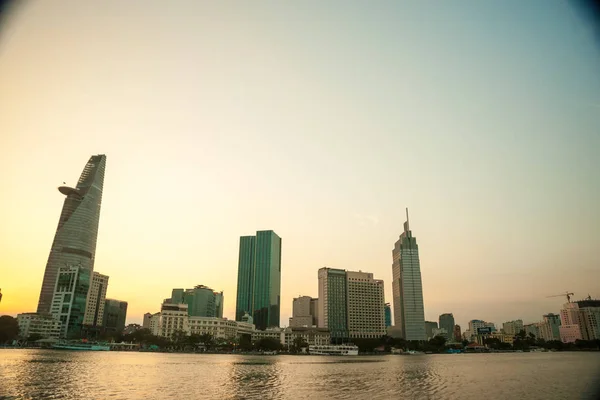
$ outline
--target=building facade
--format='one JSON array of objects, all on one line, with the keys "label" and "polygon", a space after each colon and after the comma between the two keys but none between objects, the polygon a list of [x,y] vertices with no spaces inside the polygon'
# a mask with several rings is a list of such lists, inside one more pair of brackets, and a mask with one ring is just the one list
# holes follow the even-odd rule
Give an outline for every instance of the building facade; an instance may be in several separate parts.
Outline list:
[{"label": "building facade", "polygon": [[94,262],[101,204],[106,160],[106,155],[94,155],[88,161],[80,177],[76,187],[62,186],[58,188],[61,193],[66,196],[61,213],[45,270],[37,309],[37,313],[50,313],[59,269],[67,265],[79,265],[83,268],[92,271],[94,267]]},{"label": "building facade", "polygon": [[103,325],[105,329],[117,332],[122,332],[125,327],[128,303],[127,302],[113,299],[105,299]]},{"label": "building facade", "polygon": [[84,317],[84,325],[95,326],[100,326],[103,322],[104,308],[109,277],[97,272],[93,272],[89,291],[86,303],[86,311]]},{"label": "building facade", "polygon": [[454,332],[455,321],[452,313],[444,313],[439,316],[439,329],[445,330],[445,332],[440,332],[441,335],[450,341],[454,341],[453,331]]},{"label": "building facade", "polygon": [[191,289],[173,289],[170,303],[175,304],[179,304],[184,303],[188,304],[188,310],[189,316],[210,317],[222,318],[223,312],[223,292],[217,292],[206,286],[202,285],[198,285]]},{"label": "building facade", "polygon": [[422,283],[419,256],[419,251],[416,239],[409,228],[408,209],[407,210],[407,219],[404,225],[404,230],[392,251],[393,259],[392,269],[393,275],[392,287],[394,312],[394,323],[400,334],[406,340],[426,340]]},{"label": "building facade", "polygon": [[462,334],[460,325],[456,324],[454,328],[454,340],[457,342],[461,342],[462,340]]},{"label": "building facade", "polygon": [[61,322],[61,337],[66,338],[76,338],[81,334],[86,310],[86,304],[91,278],[90,276],[91,270],[80,265],[72,266],[59,267],[54,290],[50,312],[53,316]]},{"label": "building facade", "polygon": [[556,314],[550,313],[543,316],[543,322],[541,322],[539,328],[540,338],[546,340],[544,341],[560,340],[560,316]]},{"label": "building facade", "polygon": [[236,321],[229,320],[225,318],[209,317],[202,317],[190,316],[188,319],[189,333],[196,335],[209,334],[214,338],[232,339],[236,337],[237,333],[237,325]]},{"label": "building facade", "polygon": [[524,330],[524,326],[523,322],[520,318],[519,320],[504,322],[503,325],[502,329],[505,334],[512,335],[517,335],[522,330]]},{"label": "building facade", "polygon": [[367,338],[374,339],[379,338],[386,333],[384,309],[385,304],[384,297],[384,280],[374,279],[373,273],[346,271],[348,326],[349,339],[358,338]]},{"label": "building facade", "polygon": [[425,321],[425,326],[426,336],[427,340],[428,340],[434,337],[433,331],[438,329],[438,323],[435,321]]},{"label": "building facade", "polygon": [[302,296],[293,299],[292,312],[292,316],[289,321],[289,327],[308,327],[317,326],[318,322],[318,300],[309,296]]},{"label": "building facade", "polygon": [[33,335],[37,335],[41,338],[47,339],[45,338],[59,339],[61,335],[61,321],[51,314],[29,313],[17,314],[17,321],[19,328],[19,336],[23,339],[27,339]]},{"label": "building facade", "polygon": [[559,329],[561,341],[568,343],[577,340],[591,340],[600,339],[600,300],[595,300],[588,298],[587,300],[565,303],[560,315],[561,319],[561,325]]},{"label": "building facade", "polygon": [[281,274],[281,238],[271,230],[266,231],[257,231],[256,236],[245,236],[240,238],[238,269],[238,280],[236,302],[236,321],[240,321],[246,311],[253,317],[257,329],[263,329],[274,326],[280,326],[280,296]]},{"label": "building facade", "polygon": [[347,288],[346,274],[345,270],[324,267],[318,270],[318,276],[319,309],[318,316],[319,322],[318,327],[328,329],[332,339],[336,341],[345,339],[349,337],[348,330]]},{"label": "building facade", "polygon": [[392,326],[392,315],[390,303],[385,303],[384,310],[385,324],[386,328]]}]

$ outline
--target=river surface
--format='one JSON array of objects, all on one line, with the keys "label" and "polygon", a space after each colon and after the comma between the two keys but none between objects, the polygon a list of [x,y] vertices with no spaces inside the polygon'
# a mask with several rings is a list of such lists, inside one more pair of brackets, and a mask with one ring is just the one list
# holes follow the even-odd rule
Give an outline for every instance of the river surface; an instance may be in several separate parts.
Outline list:
[{"label": "river surface", "polygon": [[496,398],[547,399],[561,399],[596,398],[600,371],[600,353],[538,353],[381,356],[330,357],[324,356],[264,356],[177,354],[125,352],[75,352],[51,350],[14,350],[0,349],[0,399],[233,399],[428,399],[492,399]]}]

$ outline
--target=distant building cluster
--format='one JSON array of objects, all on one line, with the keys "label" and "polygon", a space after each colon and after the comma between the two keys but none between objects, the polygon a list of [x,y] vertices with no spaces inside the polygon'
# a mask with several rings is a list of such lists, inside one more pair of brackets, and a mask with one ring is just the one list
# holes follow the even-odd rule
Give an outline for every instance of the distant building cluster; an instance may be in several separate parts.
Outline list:
[{"label": "distant building cluster", "polygon": [[37,312],[19,314],[17,318],[21,336],[51,339],[88,337],[107,332],[132,332],[144,328],[156,336],[171,338],[179,332],[189,335],[210,335],[217,338],[239,338],[245,336],[254,341],[266,338],[275,339],[288,346],[300,339],[309,344],[345,343],[363,339],[378,339],[385,335],[410,341],[442,340],[451,343],[466,341],[483,347],[490,338],[502,343],[513,343],[519,336],[570,343],[580,340],[600,339],[600,301],[591,299],[570,302],[572,293],[566,292],[567,300],[559,314],[547,313],[540,322],[526,324],[520,319],[504,322],[498,330],[493,322],[471,319],[463,333],[452,313],[442,313],[436,321],[426,321],[418,244],[410,228],[407,208],[403,230],[392,250],[392,304],[385,302],[384,281],[367,272],[325,267],[316,270],[318,298],[303,295],[293,299],[289,327],[280,328],[282,239],[272,230],[257,231],[254,235],[240,237],[235,314],[234,321],[223,317],[224,293],[201,284],[188,289],[172,288],[171,296],[163,301],[158,312],[144,314],[143,325],[131,324],[125,327],[128,302],[106,298],[109,277],[94,270],[96,246],[106,163],[106,155],[94,155],[89,159],[75,187],[60,186],[59,190],[65,198],[43,277]]}]

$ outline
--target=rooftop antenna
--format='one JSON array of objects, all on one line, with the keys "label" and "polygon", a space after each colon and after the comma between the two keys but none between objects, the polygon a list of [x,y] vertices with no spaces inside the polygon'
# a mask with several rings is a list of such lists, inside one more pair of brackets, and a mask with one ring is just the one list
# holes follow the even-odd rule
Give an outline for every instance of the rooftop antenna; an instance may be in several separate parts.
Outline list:
[{"label": "rooftop antenna", "polygon": [[409,230],[410,229],[409,224],[409,218],[408,207],[406,207],[406,220],[407,230]]}]

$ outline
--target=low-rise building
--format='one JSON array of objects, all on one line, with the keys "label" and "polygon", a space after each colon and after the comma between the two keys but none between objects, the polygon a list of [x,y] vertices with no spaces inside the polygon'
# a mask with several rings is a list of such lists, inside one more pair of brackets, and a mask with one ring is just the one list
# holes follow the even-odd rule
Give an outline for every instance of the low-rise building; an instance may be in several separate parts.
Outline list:
[{"label": "low-rise building", "polygon": [[61,334],[61,321],[51,314],[35,313],[22,313],[17,315],[17,321],[19,328],[19,335],[22,339],[26,339],[33,335],[39,335],[40,338],[49,338],[58,339]]},{"label": "low-rise building", "polygon": [[233,338],[237,336],[237,323],[234,321],[226,318],[206,317],[188,317],[189,333],[198,335],[209,334],[214,338]]},{"label": "low-rise building", "polygon": [[448,337],[448,333],[446,329],[444,328],[436,328],[432,330],[432,337],[442,336],[442,337],[446,338]]},{"label": "low-rise building", "polygon": [[524,324],[523,329],[528,337],[532,335],[536,338],[539,338],[540,334],[539,329],[539,323],[529,323],[531,324]]},{"label": "low-rise building", "polygon": [[257,330],[252,333],[252,343],[255,343],[264,338],[271,338],[279,341],[283,346],[288,348],[293,345],[298,338],[300,338],[309,345],[327,345],[331,343],[331,337],[329,331],[324,328],[308,328],[304,327],[296,328],[289,327],[285,328],[279,328],[275,327],[262,331]]}]

